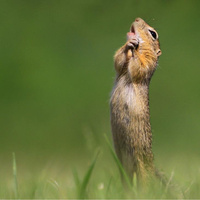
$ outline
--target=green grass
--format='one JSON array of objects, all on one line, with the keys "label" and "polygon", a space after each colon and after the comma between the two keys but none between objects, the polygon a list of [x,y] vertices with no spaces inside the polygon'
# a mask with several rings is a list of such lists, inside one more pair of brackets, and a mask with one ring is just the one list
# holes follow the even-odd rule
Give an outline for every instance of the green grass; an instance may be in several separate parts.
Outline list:
[{"label": "green grass", "polygon": [[[112,199],[121,198],[136,199],[143,198],[147,199],[156,198],[172,198],[174,199],[182,197],[180,190],[183,194],[183,197],[188,199],[200,197],[200,193],[199,189],[200,183],[200,174],[198,161],[195,157],[191,159],[197,161],[193,163],[191,170],[186,160],[183,158],[178,167],[176,157],[172,158],[168,166],[165,159],[163,159],[163,165],[168,175],[168,182],[166,186],[164,186],[158,181],[152,180],[149,187],[144,190],[136,187],[137,183],[137,179],[133,178],[133,183],[129,183],[129,187],[125,189],[122,183],[120,173],[126,176],[124,171],[113,150],[111,143],[107,137],[107,148],[103,147],[97,153],[93,153],[98,150],[90,152],[90,155],[94,154],[94,159],[86,157],[79,161],[75,160],[68,163],[64,160],[55,159],[42,168],[42,165],[35,160],[35,163],[29,168],[25,168],[26,164],[19,163],[17,157],[13,152],[13,167],[11,175],[5,174],[4,179],[0,179],[0,198],[12,198],[21,199],[25,198],[36,199],[50,198],[59,199],[63,198],[68,199],[76,198],[81,199],[93,198],[91,199]],[[177,168],[169,172],[170,166],[177,166]],[[34,171],[34,167],[39,168]],[[16,172],[18,168],[19,173]]]},{"label": "green grass", "polygon": [[17,174],[17,169],[16,162],[15,153],[13,153],[13,173],[14,187],[14,194],[15,198],[18,198],[19,196],[18,189]]}]

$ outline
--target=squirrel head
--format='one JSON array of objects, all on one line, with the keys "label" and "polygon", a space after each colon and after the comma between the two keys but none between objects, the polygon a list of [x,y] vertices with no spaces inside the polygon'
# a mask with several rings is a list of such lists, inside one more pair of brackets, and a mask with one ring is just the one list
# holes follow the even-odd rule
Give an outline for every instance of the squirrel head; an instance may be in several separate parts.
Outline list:
[{"label": "squirrel head", "polygon": [[142,19],[140,18],[136,18],[134,22],[132,24],[130,28],[130,32],[127,33],[127,40],[131,42],[132,38],[135,41],[134,46],[132,49],[128,49],[127,55],[129,60],[129,63],[128,68],[132,78],[134,80],[137,82],[139,81],[140,82],[144,80],[150,80],[151,77],[156,68],[158,60],[158,59],[161,54],[160,46],[158,38],[158,33],[151,27]]}]

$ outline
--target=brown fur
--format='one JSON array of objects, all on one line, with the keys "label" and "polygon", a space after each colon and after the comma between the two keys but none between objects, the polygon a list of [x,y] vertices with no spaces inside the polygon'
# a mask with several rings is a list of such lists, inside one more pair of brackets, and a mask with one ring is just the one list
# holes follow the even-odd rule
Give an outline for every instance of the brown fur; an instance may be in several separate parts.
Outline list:
[{"label": "brown fur", "polygon": [[134,32],[133,37],[128,39],[128,41],[115,54],[114,59],[116,74],[116,79],[110,102],[111,114],[111,122],[112,132],[115,150],[117,155],[128,175],[132,179],[134,173],[136,173],[139,181],[143,183],[147,182],[148,178],[155,173],[153,162],[152,143],[152,137],[149,110],[149,86],[151,78],[156,68],[158,59],[161,54],[158,38],[153,38],[149,30],[153,30],[157,34],[155,30],[147,24],[142,19],[137,18],[131,27],[131,31]]}]

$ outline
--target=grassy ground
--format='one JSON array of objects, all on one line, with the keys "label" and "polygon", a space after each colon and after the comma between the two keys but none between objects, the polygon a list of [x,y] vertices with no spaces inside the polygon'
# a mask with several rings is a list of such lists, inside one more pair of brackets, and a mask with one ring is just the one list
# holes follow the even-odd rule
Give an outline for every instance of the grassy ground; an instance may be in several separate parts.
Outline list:
[{"label": "grassy ground", "polygon": [[160,181],[156,180],[152,180],[149,187],[144,190],[137,187],[137,178],[135,177],[133,181],[133,185],[128,189],[124,189],[121,178],[119,166],[108,146],[106,148],[100,147],[93,151],[86,154],[90,156],[81,158],[77,161],[75,157],[66,159],[65,157],[49,158],[44,161],[43,162],[36,158],[34,163],[30,164],[30,162],[26,163],[27,158],[26,157],[19,159],[12,159],[12,154],[10,157],[11,161],[8,163],[11,165],[2,167],[0,185],[0,194],[1,198],[26,198],[35,199],[51,198],[55,199],[59,198],[70,199],[78,198],[107,199],[115,199],[126,198],[133,199],[143,198],[147,199],[156,198],[185,198],[189,199],[194,198],[199,198],[200,194],[199,188],[200,182],[199,157],[195,156],[179,155],[178,154],[171,156],[163,155],[159,155],[156,161],[156,165],[165,172],[165,175],[168,179],[167,185],[162,185]]}]

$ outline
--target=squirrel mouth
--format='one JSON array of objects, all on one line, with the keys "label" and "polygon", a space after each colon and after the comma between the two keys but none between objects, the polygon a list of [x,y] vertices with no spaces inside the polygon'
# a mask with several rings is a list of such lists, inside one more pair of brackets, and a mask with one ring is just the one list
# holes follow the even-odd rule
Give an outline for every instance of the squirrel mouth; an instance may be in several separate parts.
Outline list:
[{"label": "squirrel mouth", "polygon": [[130,33],[131,31],[134,35],[135,33],[135,31],[134,24],[132,24],[130,29]]},{"label": "squirrel mouth", "polygon": [[133,23],[132,25],[129,32],[127,34],[127,41],[132,39],[136,39],[136,35],[134,25]]}]

